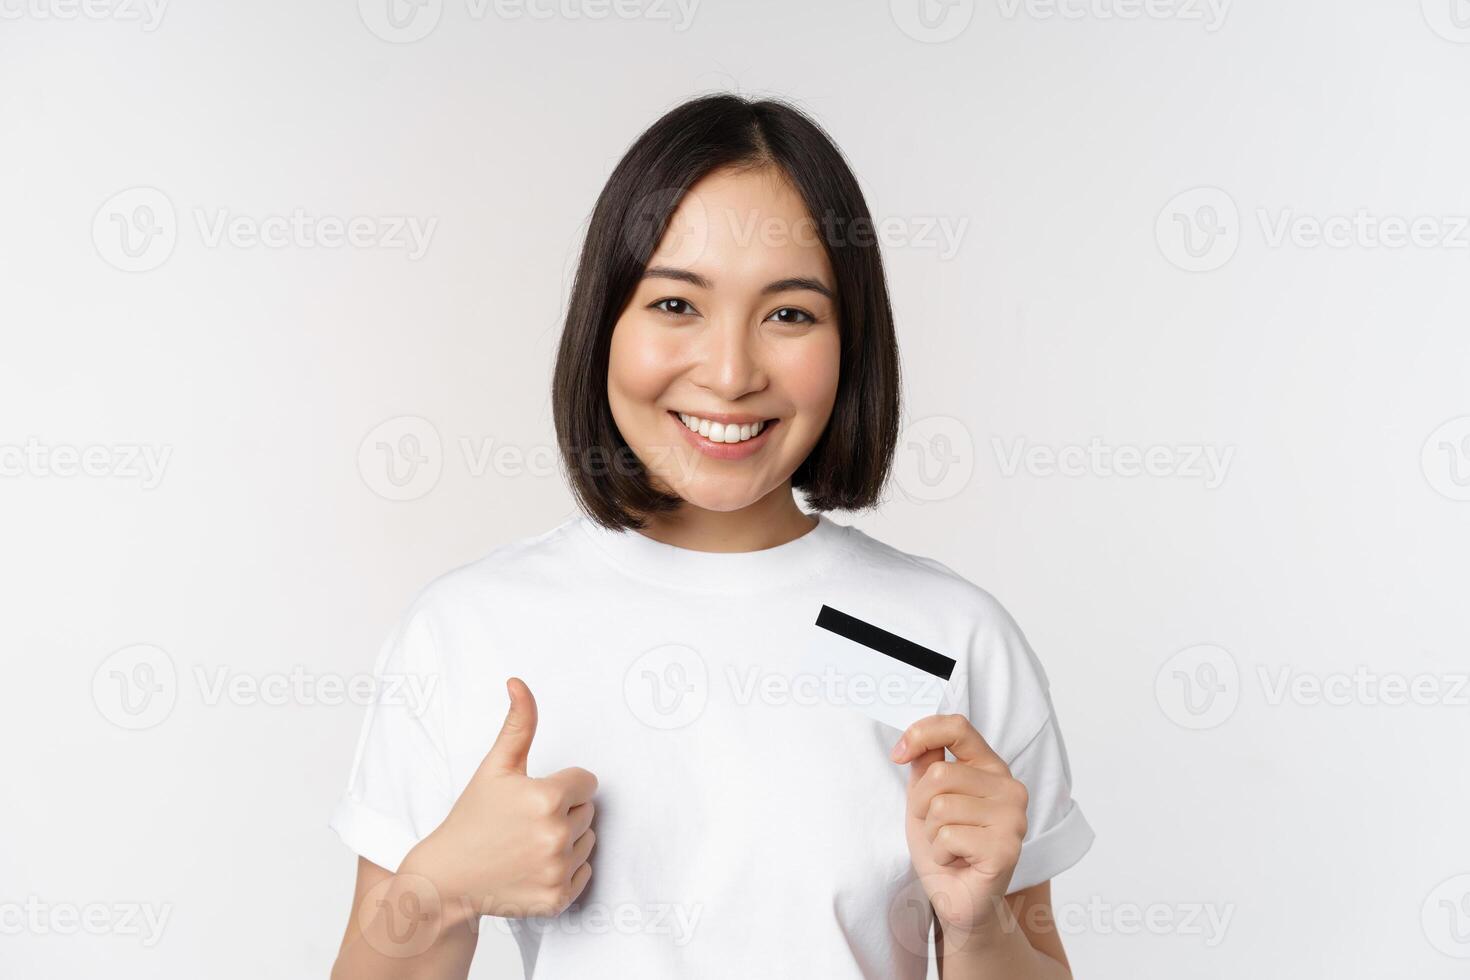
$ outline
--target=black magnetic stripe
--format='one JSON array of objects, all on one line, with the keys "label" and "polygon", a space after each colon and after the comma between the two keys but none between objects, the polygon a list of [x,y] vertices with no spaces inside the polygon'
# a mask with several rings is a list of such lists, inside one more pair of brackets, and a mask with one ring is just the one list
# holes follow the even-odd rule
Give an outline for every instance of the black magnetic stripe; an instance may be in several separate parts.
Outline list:
[{"label": "black magnetic stripe", "polygon": [[953,659],[914,642],[823,604],[814,625],[948,681],[956,664]]}]

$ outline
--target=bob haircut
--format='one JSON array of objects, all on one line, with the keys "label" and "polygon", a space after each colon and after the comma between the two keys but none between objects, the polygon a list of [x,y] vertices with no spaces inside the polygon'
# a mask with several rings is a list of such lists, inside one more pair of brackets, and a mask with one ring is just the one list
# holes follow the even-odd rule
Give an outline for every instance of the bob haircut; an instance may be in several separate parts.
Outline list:
[{"label": "bob haircut", "polygon": [[854,175],[828,135],[802,111],[782,100],[751,100],[731,93],[692,98],[667,112],[635,141],[614,169],[596,202],[580,256],[554,370],[553,412],[561,461],[580,506],[593,520],[611,529],[644,528],[646,515],[677,510],[683,499],[657,489],[615,425],[606,393],[611,334],[686,192],[704,176],[719,169],[778,170],[800,194],[835,274],[840,347],[839,381],[831,417],[814,447],[792,475],[793,488],[802,492],[811,510],[864,510],[877,504],[892,465],[900,417],[899,360],[889,297],[872,219]]}]

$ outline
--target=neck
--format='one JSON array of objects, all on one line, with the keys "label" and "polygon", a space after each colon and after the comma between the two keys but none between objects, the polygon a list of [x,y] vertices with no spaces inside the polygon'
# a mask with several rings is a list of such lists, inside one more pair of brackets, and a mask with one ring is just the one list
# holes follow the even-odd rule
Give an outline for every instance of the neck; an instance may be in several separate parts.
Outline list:
[{"label": "neck", "polygon": [[676,511],[649,516],[647,526],[640,533],[656,541],[696,551],[717,552],[742,552],[762,550],[789,542],[811,531],[815,525],[815,519],[803,513],[794,500],[790,483],[786,482],[754,503],[738,510],[719,511],[702,508],[685,501]]}]

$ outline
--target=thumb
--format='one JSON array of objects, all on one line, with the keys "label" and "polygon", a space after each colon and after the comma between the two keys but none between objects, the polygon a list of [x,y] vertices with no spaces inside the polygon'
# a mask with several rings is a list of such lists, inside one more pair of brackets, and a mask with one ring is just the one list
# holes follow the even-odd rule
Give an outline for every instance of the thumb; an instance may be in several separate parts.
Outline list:
[{"label": "thumb", "polygon": [[484,764],[499,771],[525,774],[528,755],[537,726],[537,709],[535,700],[528,686],[520,678],[512,677],[506,683],[511,700],[511,704],[501,730],[486,756]]}]

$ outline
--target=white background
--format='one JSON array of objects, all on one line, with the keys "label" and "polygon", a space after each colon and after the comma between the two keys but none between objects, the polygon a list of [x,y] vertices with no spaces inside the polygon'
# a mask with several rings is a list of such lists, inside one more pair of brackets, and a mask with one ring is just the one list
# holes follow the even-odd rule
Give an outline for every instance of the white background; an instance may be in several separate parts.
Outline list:
[{"label": "white background", "polygon": [[[321,703],[322,686],[363,674],[410,595],[435,575],[573,513],[550,451],[549,375],[581,232],[601,184],[634,136],[677,101],[706,90],[785,95],[816,115],[851,159],[876,217],[891,222],[885,253],[905,364],[907,431],[890,497],[878,514],[833,516],[907,550],[939,558],[999,596],[1046,663],[1095,847],[1054,885],[1077,977],[1462,977],[1470,963],[1466,557],[1470,550],[1469,126],[1470,8],[1444,0],[1255,0],[1211,8],[1201,0],[961,1],[918,19],[913,4],[705,0],[691,12],[648,2],[594,19],[591,8],[430,0],[394,29],[381,2],[259,3],[0,1],[0,620],[5,673],[0,678],[0,975],[19,977],[325,977],[348,915],[354,858],[325,827],[346,775],[363,708]],[[239,236],[299,210],[305,227],[364,218],[368,243],[330,248],[304,234],[267,246]],[[1129,476],[1067,450],[1163,447],[1153,474]],[[427,469],[395,488],[377,445],[418,433]],[[475,975],[519,976],[511,939],[491,928]],[[295,669],[309,684],[279,704],[213,686],[288,678]],[[390,225],[396,217],[433,228],[420,255]],[[138,934],[137,913],[168,915],[160,935]],[[1418,217],[1420,243],[1386,246]],[[1417,704],[1393,686],[1421,677]],[[67,923],[89,909],[98,935]],[[243,232],[213,238],[221,216]],[[1228,461],[1212,474],[1190,456]]]}]

